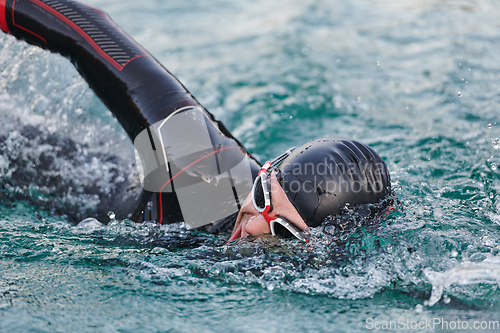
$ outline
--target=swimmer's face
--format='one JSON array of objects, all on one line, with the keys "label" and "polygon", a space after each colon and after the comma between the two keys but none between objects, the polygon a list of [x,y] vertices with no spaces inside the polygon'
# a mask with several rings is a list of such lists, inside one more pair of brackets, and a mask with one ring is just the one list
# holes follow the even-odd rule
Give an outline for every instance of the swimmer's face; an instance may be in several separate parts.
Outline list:
[{"label": "swimmer's face", "polygon": [[[245,200],[240,210],[231,236],[230,241],[238,238],[250,236],[257,236],[271,233],[270,227],[264,216],[255,209],[252,200],[252,193],[250,193]],[[290,201],[277,180],[274,170],[271,175],[271,197],[273,210],[267,214],[272,217],[279,216],[287,219],[299,229],[304,230],[308,228],[307,224],[306,224]]]}]

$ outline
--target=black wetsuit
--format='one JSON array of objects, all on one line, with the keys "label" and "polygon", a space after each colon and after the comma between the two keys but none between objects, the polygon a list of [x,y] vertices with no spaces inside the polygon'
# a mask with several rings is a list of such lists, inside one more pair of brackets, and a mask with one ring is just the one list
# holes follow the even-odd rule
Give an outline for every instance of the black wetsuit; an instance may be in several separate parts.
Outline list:
[{"label": "black wetsuit", "polygon": [[[124,32],[104,13],[90,6],[71,0],[0,0],[0,26],[2,30],[30,43],[60,54],[70,59],[90,87],[115,116],[132,140],[142,131],[181,108],[188,106],[201,106],[179,81],[145,50]],[[144,211],[148,206],[148,202],[153,201],[151,214],[153,220],[158,220],[158,216],[162,215],[162,223],[184,221],[176,192],[162,193],[162,212],[158,203],[160,195],[143,190],[123,212],[118,218],[129,218],[140,222],[144,217]],[[208,113],[211,120],[219,130],[216,134],[222,142],[230,140],[241,146],[223,125]],[[250,162],[254,178],[260,167],[257,161],[251,157]]]}]

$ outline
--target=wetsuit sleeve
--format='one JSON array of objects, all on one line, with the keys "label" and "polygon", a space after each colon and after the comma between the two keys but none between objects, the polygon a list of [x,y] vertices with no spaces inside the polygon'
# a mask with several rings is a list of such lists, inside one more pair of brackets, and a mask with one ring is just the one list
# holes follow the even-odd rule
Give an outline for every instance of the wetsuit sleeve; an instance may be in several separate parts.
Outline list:
[{"label": "wetsuit sleeve", "polygon": [[70,59],[82,76],[87,81],[91,88],[117,118],[132,140],[149,125],[167,117],[170,113],[184,106],[198,106],[199,104],[180,82],[134,40],[125,33],[104,13],[87,5],[72,0],[0,0],[0,26],[2,30],[30,43],[60,54]]},{"label": "wetsuit sleeve", "polygon": [[[198,102],[177,79],[135,41],[124,32],[103,12],[90,6],[71,0],[0,0],[0,29],[30,43],[60,54],[70,59],[90,87],[115,116],[133,141],[137,135],[149,126],[167,117],[174,111],[187,106],[201,106]],[[214,123],[219,128],[221,136],[239,143],[220,122],[216,121],[212,115],[208,113]],[[179,209],[168,205],[164,206],[173,221],[180,219],[179,215],[171,213]],[[252,157],[251,162],[252,173],[259,169],[258,163]]]}]

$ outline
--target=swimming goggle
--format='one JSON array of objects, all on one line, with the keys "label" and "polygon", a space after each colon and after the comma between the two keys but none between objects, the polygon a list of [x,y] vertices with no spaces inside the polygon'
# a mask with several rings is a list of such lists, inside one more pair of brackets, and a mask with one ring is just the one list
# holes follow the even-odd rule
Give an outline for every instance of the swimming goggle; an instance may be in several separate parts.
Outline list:
[{"label": "swimming goggle", "polygon": [[278,216],[272,217],[267,214],[272,211],[271,188],[271,172],[280,166],[284,159],[286,159],[295,148],[295,146],[281,155],[276,158],[271,162],[267,161],[261,169],[253,184],[251,195],[253,204],[256,210],[263,215],[269,225],[273,236],[279,235],[286,238],[295,237],[304,242],[309,239],[309,233],[306,231],[302,231],[285,218]]}]

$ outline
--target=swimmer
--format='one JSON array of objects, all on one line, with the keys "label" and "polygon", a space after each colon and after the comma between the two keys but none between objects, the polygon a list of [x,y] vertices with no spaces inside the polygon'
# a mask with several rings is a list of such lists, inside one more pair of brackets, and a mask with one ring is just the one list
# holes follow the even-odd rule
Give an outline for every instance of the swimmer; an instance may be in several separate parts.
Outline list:
[{"label": "swimmer", "polygon": [[290,149],[275,159],[261,165],[224,126],[196,100],[178,80],[145,50],[122,30],[102,11],[74,0],[0,0],[0,28],[5,32],[25,41],[69,58],[94,92],[115,116],[133,142],[138,156],[142,190],[117,196],[112,209],[120,219],[129,218],[137,222],[155,221],[161,224],[183,222],[190,228],[203,227],[213,233],[231,231],[230,241],[242,237],[269,234],[292,237],[307,241],[309,228],[319,226],[327,216],[343,214],[345,206],[356,207],[378,203],[379,211],[388,210],[388,204],[380,204],[390,193],[390,177],[385,163],[376,152],[364,144],[351,140],[333,137],[314,140],[299,147]]},{"label": "swimmer", "polygon": [[298,148],[286,152],[274,163],[266,161],[250,193],[239,211],[230,240],[250,235],[254,236],[269,233],[278,234],[284,237],[295,237],[306,242],[308,235],[308,228],[320,226],[327,217],[341,214],[344,207],[350,205],[367,210],[368,215],[372,214],[367,204],[378,203],[377,209],[381,212],[390,209],[391,199],[386,197],[390,194],[390,180],[387,168],[380,156],[367,146],[356,141],[339,138],[324,138],[311,141]]}]

